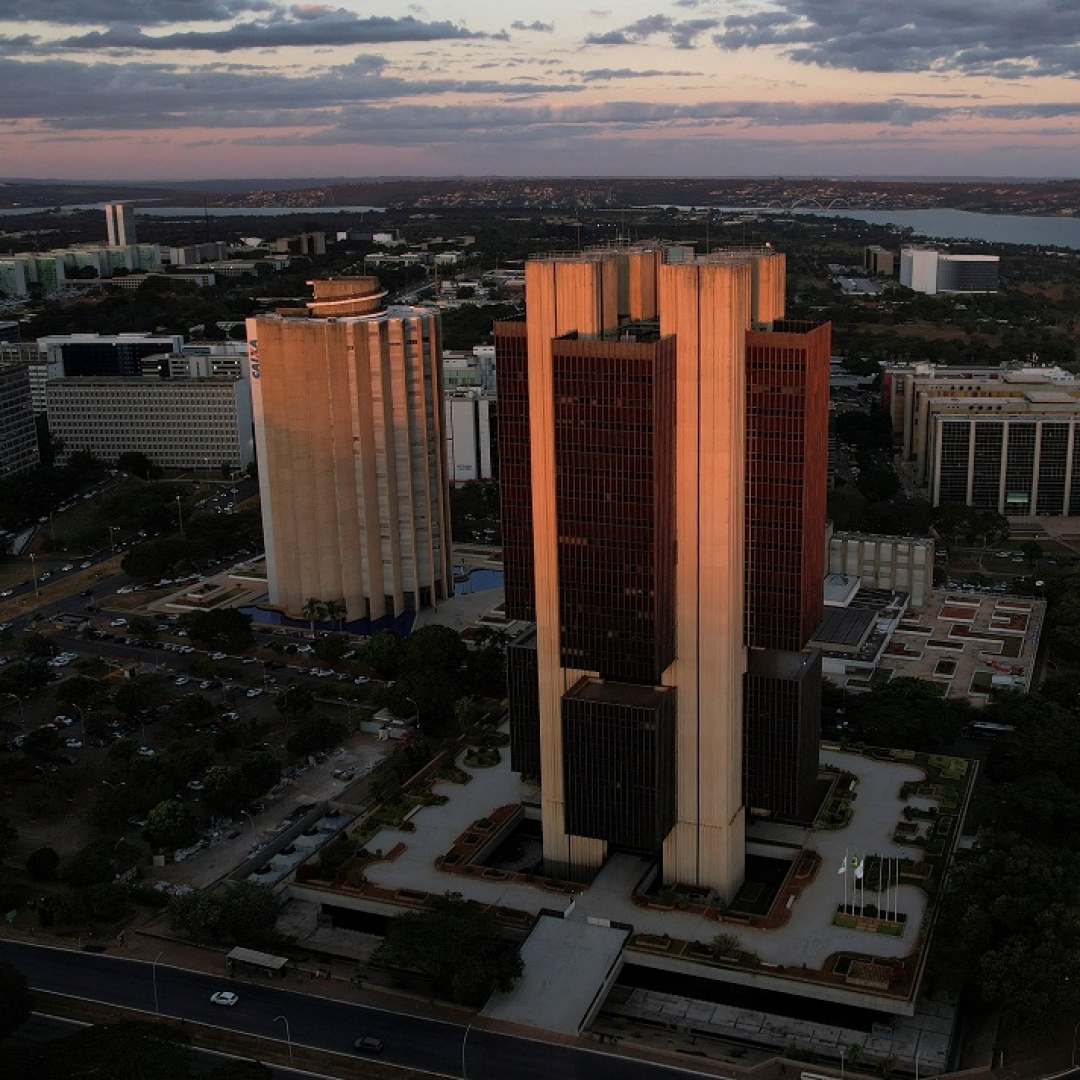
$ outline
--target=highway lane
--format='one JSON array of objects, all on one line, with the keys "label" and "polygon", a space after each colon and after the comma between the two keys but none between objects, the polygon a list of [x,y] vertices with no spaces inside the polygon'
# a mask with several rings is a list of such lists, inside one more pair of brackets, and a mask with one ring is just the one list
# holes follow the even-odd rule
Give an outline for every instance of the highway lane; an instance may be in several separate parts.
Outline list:
[{"label": "highway lane", "polygon": [[[302,994],[277,986],[194,973],[158,964],[156,968],[156,1001],[162,1015],[210,1024],[284,1042],[284,1025],[273,1017],[287,1017],[293,1043],[353,1055],[352,1040],[364,1034],[383,1039],[387,1048],[381,1058],[392,1063],[451,1076],[461,1075],[463,1044],[468,1076],[478,1080],[551,1080],[645,1080],[700,1075],[692,1069],[659,1066],[572,1046],[528,1040],[483,1030]],[[0,941],[0,957],[23,970],[33,988],[100,1001],[153,1014],[155,1010],[155,972],[152,963],[4,941]],[[212,1005],[210,995],[221,988],[238,992],[240,1001],[234,1008]]]}]

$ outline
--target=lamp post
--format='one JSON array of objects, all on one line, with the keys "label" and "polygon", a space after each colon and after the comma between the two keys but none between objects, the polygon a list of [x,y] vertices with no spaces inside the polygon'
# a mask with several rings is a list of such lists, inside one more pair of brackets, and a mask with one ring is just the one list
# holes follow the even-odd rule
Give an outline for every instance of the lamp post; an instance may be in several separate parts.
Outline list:
[{"label": "lamp post", "polygon": [[82,734],[82,740],[85,746],[86,738],[86,725],[84,710],[79,706],[73,702],[70,702],[71,707],[77,711],[80,718],[80,726]]},{"label": "lamp post", "polygon": [[155,1015],[160,1015],[157,980],[156,979],[156,968],[159,961],[165,950],[161,950],[155,957],[152,964],[152,975]]},{"label": "lamp post", "polygon": [[274,1017],[274,1021],[284,1021],[285,1027],[290,1065],[293,1065],[293,1054],[289,1024],[287,1018],[282,1015]]},{"label": "lamp post", "polygon": [[117,551],[116,536],[115,534],[120,531],[120,527],[113,525],[108,526],[113,556]]},{"label": "lamp post", "polygon": [[182,514],[182,506],[181,497],[178,493],[176,500],[178,516],[179,530],[181,538],[185,538]]},{"label": "lamp post", "polygon": [[1077,1037],[1080,1032],[1080,1021],[1074,1028],[1074,1031],[1072,1049],[1071,1064],[1072,1068],[1076,1068],[1076,1051]]},{"label": "lamp post", "polygon": [[463,1037],[461,1054],[462,1080],[467,1080],[466,1061],[466,1056],[467,1040],[472,1028],[474,1021],[470,1021],[465,1030]]},{"label": "lamp post", "polygon": [[20,728],[25,724],[25,716],[23,700],[19,695],[8,691],[4,696],[10,698],[12,698],[18,702],[20,713]]},{"label": "lamp post", "polygon": [[36,571],[36,558],[35,554],[31,552],[30,557],[32,565],[32,572],[34,589],[36,598],[40,601],[40,595],[38,579]]}]

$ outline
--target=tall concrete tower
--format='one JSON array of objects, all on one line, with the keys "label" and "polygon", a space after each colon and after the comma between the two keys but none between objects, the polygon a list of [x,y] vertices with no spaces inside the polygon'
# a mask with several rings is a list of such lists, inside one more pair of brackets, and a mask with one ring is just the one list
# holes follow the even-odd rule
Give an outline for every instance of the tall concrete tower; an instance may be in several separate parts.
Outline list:
[{"label": "tall concrete tower", "polygon": [[127,246],[136,244],[137,240],[134,206],[129,202],[106,203],[105,211],[109,246]]},{"label": "tall concrete tower", "polygon": [[314,299],[305,308],[247,320],[252,396],[271,603],[298,617],[309,598],[344,601],[348,619],[377,619],[429,607],[452,594],[451,545],[443,416],[439,315],[416,307],[383,307],[384,294],[374,277],[313,281]]},{"label": "tall concrete tower", "polygon": [[716,889],[730,900],[744,874],[743,735],[746,399],[746,336],[750,327],[769,324],[783,314],[784,257],[771,249],[664,260],[659,246],[646,246],[534,258],[526,266],[527,320],[496,325],[507,615],[536,621],[535,640],[509,658],[513,765],[541,780],[545,864],[551,871],[579,878],[590,876],[612,849],[662,855],[664,881]]}]

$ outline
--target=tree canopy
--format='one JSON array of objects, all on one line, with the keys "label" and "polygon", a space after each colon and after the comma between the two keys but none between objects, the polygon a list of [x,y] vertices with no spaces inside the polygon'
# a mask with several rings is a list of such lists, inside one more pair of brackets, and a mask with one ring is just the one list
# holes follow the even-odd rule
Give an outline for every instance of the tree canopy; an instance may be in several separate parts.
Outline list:
[{"label": "tree canopy", "polygon": [[379,959],[389,964],[423,972],[430,976],[436,992],[456,1002],[480,1007],[494,991],[509,991],[522,972],[523,965],[517,945],[501,936],[498,924],[483,907],[453,892],[435,899],[425,911],[406,913],[391,920],[383,943],[377,953]]}]

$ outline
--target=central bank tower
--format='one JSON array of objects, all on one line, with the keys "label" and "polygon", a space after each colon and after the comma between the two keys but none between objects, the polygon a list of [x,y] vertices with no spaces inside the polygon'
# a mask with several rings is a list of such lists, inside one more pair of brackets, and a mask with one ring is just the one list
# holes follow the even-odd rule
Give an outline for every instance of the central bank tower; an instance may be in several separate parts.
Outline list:
[{"label": "central bank tower", "polygon": [[661,856],[665,882],[713,888],[729,900],[743,881],[745,854],[743,694],[746,660],[747,333],[770,328],[784,315],[785,258],[770,248],[696,256],[646,246],[535,257],[526,264],[526,320],[496,324],[506,613],[508,618],[535,622],[535,636],[521,640],[509,653],[513,767],[540,783],[545,868],[573,879],[587,879],[616,849]]}]

